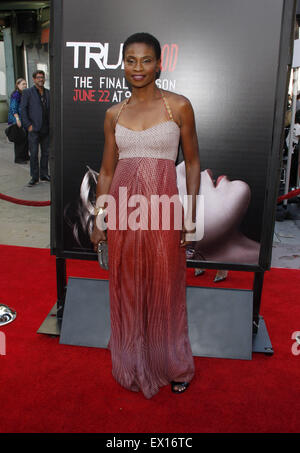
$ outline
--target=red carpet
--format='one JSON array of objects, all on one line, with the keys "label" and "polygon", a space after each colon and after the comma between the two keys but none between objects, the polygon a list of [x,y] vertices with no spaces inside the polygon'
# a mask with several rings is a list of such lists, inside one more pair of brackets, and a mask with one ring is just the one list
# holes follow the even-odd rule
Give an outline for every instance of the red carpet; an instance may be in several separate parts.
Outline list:
[{"label": "red carpet", "polygon": [[[275,353],[272,357],[254,353],[252,361],[205,358],[195,357],[196,375],[188,391],[183,395],[174,395],[167,386],[150,400],[146,400],[141,393],[132,393],[119,386],[111,376],[110,354],[108,350],[60,345],[58,338],[35,333],[56,301],[56,284],[55,257],[50,256],[49,250],[8,246],[1,246],[1,302],[17,310],[17,317],[14,322],[0,328],[6,338],[6,355],[0,355],[0,386],[1,390],[0,431],[4,433],[45,432],[66,433],[70,432],[87,433],[195,433],[300,432],[300,403],[299,392],[300,370],[300,355],[293,355],[291,349],[294,342],[291,338],[293,331],[300,331],[300,270],[274,269],[266,273],[261,309]],[[67,260],[68,276],[106,278],[107,274],[99,268],[97,262]],[[251,288],[253,274],[231,271],[228,280],[221,284],[225,287]],[[194,279],[191,269],[187,271],[187,284],[211,285],[215,271],[207,271],[205,275]]]}]

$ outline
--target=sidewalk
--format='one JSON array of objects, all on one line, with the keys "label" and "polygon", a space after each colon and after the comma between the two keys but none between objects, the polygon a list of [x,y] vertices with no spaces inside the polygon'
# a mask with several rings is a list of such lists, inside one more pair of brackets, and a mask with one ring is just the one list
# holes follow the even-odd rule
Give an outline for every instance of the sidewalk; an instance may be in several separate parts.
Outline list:
[{"label": "sidewalk", "polygon": [[[50,248],[50,206],[44,207],[34,207],[18,205],[0,199],[0,244],[25,246],[29,247]],[[30,188],[27,187],[30,177],[30,173],[29,164],[26,165],[14,164],[14,153],[13,144],[7,141],[4,131],[7,126],[5,123],[0,123],[0,193],[24,200],[46,201],[50,200],[50,183],[41,182]],[[276,222],[273,241],[272,262],[272,267],[276,267],[300,269],[300,204],[292,206],[296,212],[298,220],[285,220],[281,222]]]},{"label": "sidewalk", "polygon": [[[35,207],[19,205],[2,200],[0,200],[0,244],[45,248],[50,248],[50,206],[42,207]],[[7,123],[0,123],[0,192],[4,194],[18,199],[40,201],[46,201],[50,200],[50,184],[45,182],[41,182],[30,188],[27,185],[30,179],[30,168],[29,164],[14,164],[14,144],[8,141],[4,131],[7,126]]]}]

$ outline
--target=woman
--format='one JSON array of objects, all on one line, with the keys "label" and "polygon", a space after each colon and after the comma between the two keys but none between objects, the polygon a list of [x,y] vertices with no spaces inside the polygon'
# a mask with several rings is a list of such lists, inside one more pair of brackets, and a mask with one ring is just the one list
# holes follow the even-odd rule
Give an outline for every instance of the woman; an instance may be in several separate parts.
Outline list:
[{"label": "woman", "polygon": [[[186,260],[185,256],[186,236],[192,229],[175,229],[173,219],[170,230],[162,228],[160,220],[159,229],[108,229],[107,236],[98,226],[98,214],[104,217],[103,204],[98,202],[100,195],[111,194],[118,204],[120,187],[125,187],[128,195],[144,195],[149,205],[151,195],[178,195],[175,165],[180,139],[184,153],[186,169],[187,193],[192,196],[192,220],[196,219],[196,198],[200,183],[200,167],[193,109],[190,103],[185,97],[158,89],[155,82],[161,63],[161,50],[158,40],[147,33],[137,33],[126,40],[123,47],[123,53],[125,76],[132,89],[131,97],[107,110],[104,124],[105,142],[103,158],[96,189],[96,220],[91,238],[95,251],[99,242],[108,239],[109,257],[109,280],[111,323],[111,335],[109,344],[112,360],[112,372],[115,378],[122,386],[133,391],[142,391],[147,399],[158,393],[159,388],[170,383],[173,392],[181,393],[186,390],[194,374],[194,364],[188,334],[186,306]],[[117,220],[117,225],[134,212],[133,208],[120,206],[120,215]]]},{"label": "woman", "polygon": [[[15,89],[11,95],[10,102],[8,117],[8,125],[15,124],[20,128],[22,127],[22,122],[19,110],[22,95],[22,91],[27,88],[27,83],[22,77],[16,80]],[[15,157],[14,162],[20,164],[24,164],[29,160],[28,147],[27,135],[25,133],[23,141],[14,142],[14,147]]]}]

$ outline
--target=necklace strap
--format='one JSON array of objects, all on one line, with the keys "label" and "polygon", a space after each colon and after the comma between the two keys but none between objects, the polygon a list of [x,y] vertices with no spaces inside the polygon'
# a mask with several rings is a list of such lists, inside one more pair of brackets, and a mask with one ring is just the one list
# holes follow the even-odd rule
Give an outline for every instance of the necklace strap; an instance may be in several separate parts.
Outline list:
[{"label": "necklace strap", "polygon": [[165,106],[170,119],[170,120],[174,121],[171,109],[168,102],[161,89],[160,88],[160,92]]},{"label": "necklace strap", "polygon": [[127,98],[123,103],[120,109],[119,110],[117,115],[115,119],[115,125],[117,124],[119,117],[123,109],[128,103],[130,98]]}]

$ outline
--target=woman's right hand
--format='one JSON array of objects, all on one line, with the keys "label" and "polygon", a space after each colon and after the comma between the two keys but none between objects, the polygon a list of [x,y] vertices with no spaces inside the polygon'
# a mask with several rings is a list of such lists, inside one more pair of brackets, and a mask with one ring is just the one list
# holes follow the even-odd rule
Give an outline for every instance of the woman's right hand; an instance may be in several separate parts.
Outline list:
[{"label": "woman's right hand", "polygon": [[98,228],[95,223],[94,226],[92,233],[90,237],[91,241],[93,244],[94,251],[97,252],[99,242],[102,242],[107,240],[107,236],[106,231],[98,229]]},{"label": "woman's right hand", "polygon": [[17,119],[16,122],[17,125],[20,129],[22,126],[20,119]]}]

